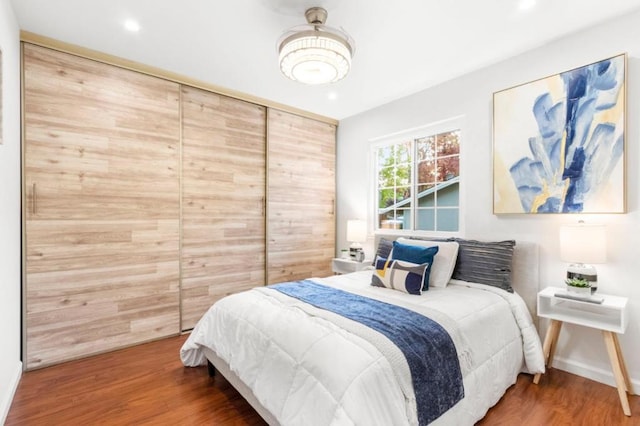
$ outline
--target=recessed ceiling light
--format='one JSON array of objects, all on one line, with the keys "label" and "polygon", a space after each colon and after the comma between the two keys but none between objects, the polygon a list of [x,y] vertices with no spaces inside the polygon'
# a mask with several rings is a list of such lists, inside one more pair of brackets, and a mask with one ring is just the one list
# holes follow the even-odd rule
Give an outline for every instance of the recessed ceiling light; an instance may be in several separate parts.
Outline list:
[{"label": "recessed ceiling light", "polygon": [[528,10],[532,8],[536,5],[536,0],[521,0],[519,6],[520,10]]},{"label": "recessed ceiling light", "polygon": [[337,99],[338,96],[336,92],[329,92],[327,96],[329,100],[333,100]]},{"label": "recessed ceiling light", "polygon": [[133,20],[126,20],[124,24],[125,29],[132,32],[137,32],[140,30],[140,26],[139,23]]}]

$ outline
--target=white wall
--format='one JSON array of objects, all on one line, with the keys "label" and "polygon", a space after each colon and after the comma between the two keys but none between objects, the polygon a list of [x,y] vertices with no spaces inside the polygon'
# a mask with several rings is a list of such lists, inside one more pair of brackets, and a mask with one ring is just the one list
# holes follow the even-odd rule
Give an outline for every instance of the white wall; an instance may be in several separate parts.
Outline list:
[{"label": "white wall", "polygon": [[16,387],[20,378],[22,367],[20,359],[21,338],[20,325],[20,291],[21,287],[20,274],[20,231],[21,227],[20,216],[21,206],[20,189],[20,61],[19,28],[9,0],[0,0],[0,48],[2,52],[2,85],[3,143],[0,147],[0,342],[0,424],[4,423]]},{"label": "white wall", "polygon": [[[640,291],[640,280],[635,276],[640,244],[639,178],[640,158],[639,138],[640,134],[640,39],[640,11],[573,35],[484,69],[341,121],[338,132],[337,163],[337,250],[348,247],[345,237],[345,223],[350,218],[372,218],[369,155],[370,139],[460,115],[465,116],[461,163],[464,236],[471,238],[492,239],[511,238],[539,243],[540,249],[540,286],[561,285],[567,266],[559,261],[558,232],[560,224],[575,222],[579,219],[606,224],[608,232],[608,264],[598,266],[600,292],[630,297],[630,326],[620,340],[630,374],[635,383],[636,389],[640,388]],[[628,213],[623,215],[525,215],[497,216],[492,214],[492,100],[493,92],[623,53],[628,52],[626,165]],[[614,383],[601,332],[568,325],[562,329],[554,366],[606,383]]]}]

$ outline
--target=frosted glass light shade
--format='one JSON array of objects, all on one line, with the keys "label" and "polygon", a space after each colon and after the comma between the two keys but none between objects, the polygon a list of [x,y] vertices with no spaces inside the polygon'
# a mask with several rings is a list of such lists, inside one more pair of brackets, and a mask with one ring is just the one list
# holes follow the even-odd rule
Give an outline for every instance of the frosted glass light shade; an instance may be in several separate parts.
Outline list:
[{"label": "frosted glass light shade", "polygon": [[349,72],[354,51],[354,42],[346,32],[324,25],[327,17],[327,11],[318,7],[308,9],[305,13],[308,24],[295,27],[286,32],[278,42],[279,61],[281,72],[290,79],[306,84],[313,85],[337,82],[345,77]]},{"label": "frosted glass light shade", "polygon": [[280,51],[280,66],[283,74],[293,80],[312,85],[336,82],[345,77],[349,71],[351,63],[351,55],[348,49],[343,43],[321,35],[314,35],[312,31],[311,35],[295,38],[282,47]]},{"label": "frosted glass light shade", "polygon": [[347,235],[346,239],[350,242],[361,243],[366,242],[367,238],[367,234],[366,223],[364,220],[348,220],[347,225]]},{"label": "frosted glass light shade", "polygon": [[562,261],[569,263],[596,264],[606,262],[606,229],[604,225],[595,225],[580,223],[571,225],[563,225],[560,229],[560,256]]}]

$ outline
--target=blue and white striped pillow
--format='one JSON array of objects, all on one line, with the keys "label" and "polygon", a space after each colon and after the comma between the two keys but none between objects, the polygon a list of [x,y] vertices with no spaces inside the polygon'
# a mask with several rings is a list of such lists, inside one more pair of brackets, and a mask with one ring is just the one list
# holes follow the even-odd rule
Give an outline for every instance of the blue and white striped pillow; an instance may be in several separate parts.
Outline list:
[{"label": "blue and white striped pillow", "polygon": [[514,292],[511,285],[512,277],[512,261],[515,243],[514,240],[497,241],[493,242],[472,240],[467,240],[459,238],[454,239],[459,245],[459,250],[456,265],[451,278],[466,281],[489,285],[503,289],[509,292]]}]

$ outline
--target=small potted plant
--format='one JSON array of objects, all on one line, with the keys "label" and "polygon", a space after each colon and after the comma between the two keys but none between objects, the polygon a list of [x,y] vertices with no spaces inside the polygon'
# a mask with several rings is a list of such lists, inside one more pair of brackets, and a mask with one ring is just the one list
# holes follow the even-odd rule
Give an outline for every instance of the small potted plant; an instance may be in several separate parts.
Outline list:
[{"label": "small potted plant", "polygon": [[567,286],[567,290],[570,292],[575,293],[586,296],[591,294],[591,286],[590,282],[583,278],[575,277],[571,278],[566,278],[565,282]]}]

